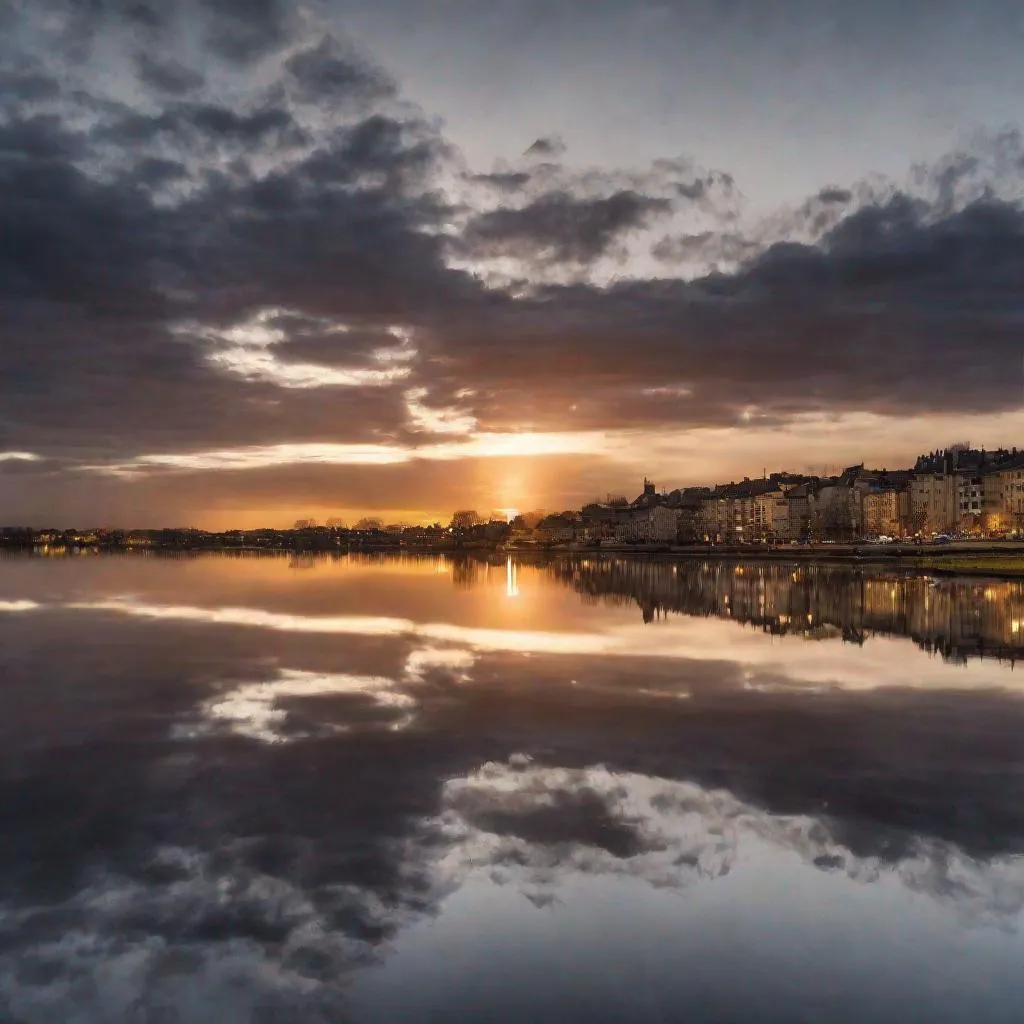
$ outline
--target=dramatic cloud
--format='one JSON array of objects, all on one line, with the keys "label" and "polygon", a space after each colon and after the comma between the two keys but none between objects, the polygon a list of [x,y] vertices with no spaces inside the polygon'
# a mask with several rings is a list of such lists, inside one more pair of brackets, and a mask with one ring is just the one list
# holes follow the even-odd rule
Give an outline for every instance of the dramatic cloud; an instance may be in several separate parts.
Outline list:
[{"label": "dramatic cloud", "polygon": [[[381,462],[413,463],[431,435],[459,437],[456,458],[582,455],[595,475],[603,458],[639,478],[636,452],[655,448],[658,434],[732,430],[732,446],[764,466],[771,431],[798,431],[815,418],[873,416],[895,426],[876,435],[904,439],[899,459],[912,458],[917,437],[894,421],[942,416],[961,433],[971,417],[999,416],[1019,407],[1020,280],[1024,270],[1024,151],[1017,131],[978,132],[937,160],[910,159],[903,180],[851,167],[846,180],[832,173],[796,204],[753,210],[744,195],[755,168],[710,169],[693,158],[619,152],[598,162],[552,132],[475,166],[433,111],[423,111],[361,44],[372,24],[356,9],[350,34],[331,5],[305,11],[290,3],[192,0],[166,5],[76,5],[46,0],[0,43],[0,76],[11,102],[0,115],[0,252],[0,446],[47,457],[47,473],[25,477],[18,507],[26,512],[72,489],[82,466],[265,467],[264,451],[308,462],[310,452],[378,452]],[[205,503],[219,487],[240,494],[238,475],[207,486]],[[435,506],[450,501],[440,481]]]},{"label": "dramatic cloud", "polygon": [[561,157],[566,151],[565,143],[559,136],[540,137],[528,147],[523,155],[533,158],[539,157],[548,159]]},{"label": "dramatic cloud", "polygon": [[841,871],[860,883],[876,882],[884,868],[892,868],[906,887],[954,904],[966,919],[1012,921],[1024,907],[1024,867],[1019,858],[1005,858],[993,863],[972,859],[952,844],[928,839],[917,841],[895,858],[853,851],[834,835],[828,824],[806,815],[770,816],[722,791],[707,791],[695,785],[597,769],[569,770],[533,765],[529,756],[513,755],[507,765],[489,763],[472,776],[447,785],[438,829],[455,844],[440,868],[460,877],[489,865],[503,884],[516,884],[535,896],[543,894],[555,900],[565,878],[580,874],[637,877],[658,888],[677,889],[728,875],[738,867],[742,851],[759,840],[797,853],[807,864],[824,871]]},{"label": "dramatic cloud", "polygon": [[174,61],[163,62],[143,52],[137,58],[138,75],[141,81],[151,89],[177,95],[186,94],[200,88],[204,82],[202,74]]},{"label": "dramatic cloud", "polygon": [[229,60],[243,63],[254,60],[278,49],[288,40],[296,15],[295,7],[284,0],[201,0],[201,6],[208,15],[207,30],[207,42],[214,53]]},{"label": "dramatic cloud", "polygon": [[318,45],[294,54],[285,63],[285,68],[296,86],[298,98],[303,102],[333,105],[340,101],[355,99],[364,102],[392,96],[396,87],[387,75],[354,52],[348,52],[331,36],[325,35]]},{"label": "dramatic cloud", "polygon": [[591,200],[575,198],[565,193],[552,193],[523,208],[494,210],[480,215],[469,223],[464,237],[471,250],[478,249],[487,257],[508,256],[520,259],[537,259],[543,262],[587,264],[605,254],[621,234],[647,224],[654,215],[667,213],[671,208],[667,200],[646,197],[632,192],[620,192],[605,198]]}]

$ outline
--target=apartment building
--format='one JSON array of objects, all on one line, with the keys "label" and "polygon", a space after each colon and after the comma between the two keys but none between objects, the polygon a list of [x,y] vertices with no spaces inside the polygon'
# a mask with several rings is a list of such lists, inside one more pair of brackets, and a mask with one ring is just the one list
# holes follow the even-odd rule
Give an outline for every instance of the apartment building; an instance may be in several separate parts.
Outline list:
[{"label": "apartment building", "polygon": [[983,525],[985,488],[983,475],[976,472],[957,473],[957,503],[959,526],[962,531],[972,532],[982,529]]},{"label": "apartment building", "polygon": [[910,515],[909,532],[913,534],[943,533],[958,529],[960,512],[957,475],[939,472],[924,472],[915,474],[910,484]]},{"label": "apartment building", "polygon": [[863,516],[863,532],[866,536],[873,537],[883,536],[898,537],[902,535],[904,527],[901,511],[901,493],[895,490],[878,490],[869,492],[863,496],[862,508]]},{"label": "apartment building", "polygon": [[615,528],[615,540],[622,543],[674,543],[677,537],[679,518],[679,511],[662,506],[655,505],[646,508],[634,509],[629,517],[618,523]]}]

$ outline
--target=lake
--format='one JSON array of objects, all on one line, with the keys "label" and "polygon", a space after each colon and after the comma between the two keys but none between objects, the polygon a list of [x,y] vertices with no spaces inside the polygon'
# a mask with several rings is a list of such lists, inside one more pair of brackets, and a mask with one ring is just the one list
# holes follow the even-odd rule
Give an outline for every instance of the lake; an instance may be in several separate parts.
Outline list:
[{"label": "lake", "polygon": [[523,1022],[1020,1022],[1024,997],[1024,677],[1014,666],[1024,649],[1024,585],[983,579],[936,579],[862,567],[598,558],[540,562],[397,557],[134,556],[0,557],[0,1020],[7,1022]]}]

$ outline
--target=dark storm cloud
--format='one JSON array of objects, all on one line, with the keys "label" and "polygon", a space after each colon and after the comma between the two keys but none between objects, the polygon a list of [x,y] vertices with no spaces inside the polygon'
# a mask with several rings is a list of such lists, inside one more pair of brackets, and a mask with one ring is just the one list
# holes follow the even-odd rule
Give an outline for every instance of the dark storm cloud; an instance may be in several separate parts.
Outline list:
[{"label": "dark storm cloud", "polygon": [[544,262],[587,264],[606,254],[624,233],[646,225],[656,216],[668,213],[672,206],[668,200],[622,191],[607,197],[592,199],[576,197],[564,192],[550,193],[521,208],[504,208],[480,214],[468,223],[462,239],[470,251],[486,257],[507,256]]},{"label": "dark storm cloud", "polygon": [[204,224],[211,258],[202,274],[212,274],[211,286],[225,288],[235,306],[278,306],[346,318],[379,318],[390,324],[416,317],[421,310],[438,309],[467,290],[462,275],[448,272],[443,263],[443,240],[426,232],[439,224],[446,211],[437,198],[423,191],[438,156],[432,136],[383,117],[374,117],[336,135],[301,163],[237,186],[225,181],[216,184],[183,211],[198,230]]},{"label": "dark storm cloud", "polygon": [[[682,281],[628,281],[603,289],[584,285],[550,288],[494,314],[486,348],[453,324],[446,351],[464,385],[494,390],[495,404],[480,419],[500,418],[501,387],[533,394],[535,422],[565,421],[566,400],[574,389],[583,403],[596,390],[623,394],[619,410],[593,409],[592,425],[618,414],[635,423],[651,416],[675,423],[727,423],[747,404],[768,412],[800,406],[900,414],[938,409],[983,412],[1016,407],[1019,402],[1019,282],[1024,274],[1024,215],[1015,204],[981,201],[943,219],[933,220],[934,207],[900,194],[883,204],[861,208],[840,221],[817,245],[777,244],[733,273]],[[659,406],[640,400],[640,388],[677,381],[693,390],[692,399]],[[495,354],[513,346],[521,357],[498,371]],[[573,381],[569,389],[558,375],[562,367]],[[968,337],[973,350],[970,362],[963,360]],[[545,393],[550,386],[552,399],[545,415]],[[622,360],[626,337],[631,357]]]},{"label": "dark storm cloud", "polygon": [[532,175],[524,171],[501,171],[484,174],[473,175],[471,180],[477,183],[491,186],[499,190],[512,192],[520,190],[530,182]]},{"label": "dark storm cloud", "polygon": [[821,202],[828,203],[845,203],[849,202],[853,195],[850,190],[838,187],[827,187],[818,192],[818,198]]},{"label": "dark storm cloud", "polygon": [[[688,157],[659,158],[642,167],[617,169],[575,168],[553,163],[519,167],[500,164],[490,174],[468,174],[466,181],[484,187],[477,196],[484,208],[469,217],[452,251],[491,267],[500,264],[507,289],[523,290],[518,281],[564,279],[566,271],[577,276],[606,260],[625,266],[635,254],[636,236],[660,223],[668,227],[677,213],[715,225],[719,231],[735,219],[741,197],[730,174],[699,169]],[[672,242],[668,235],[664,243],[653,248],[654,256],[670,263]],[[497,192],[500,204],[492,206]]]},{"label": "dark storm cloud", "polygon": [[182,95],[199,89],[205,83],[202,74],[175,61],[162,61],[144,53],[137,56],[137,69],[140,80],[151,89],[174,95]]},{"label": "dark storm cloud", "polygon": [[741,264],[758,253],[759,243],[734,233],[705,231],[700,233],[664,237],[652,246],[651,252],[655,259],[669,264],[695,261],[700,264],[713,266],[720,261],[732,264]]},{"label": "dark storm cloud", "polygon": [[26,29],[35,29],[49,44],[61,47],[60,58],[77,63],[89,62],[110,38],[121,36],[124,40],[156,47],[173,39],[176,30],[184,28],[192,36],[202,41],[204,49],[213,57],[239,67],[244,67],[283,49],[300,29],[297,7],[285,0],[168,0],[159,4],[134,0],[44,0],[14,14]]},{"label": "dark storm cloud", "polygon": [[18,101],[31,103],[54,99],[60,95],[60,84],[55,78],[37,71],[0,70],[0,95],[5,96],[5,102]]},{"label": "dark storm cloud", "polygon": [[293,29],[297,11],[294,5],[282,0],[199,0],[208,15],[207,42],[212,51],[219,56],[234,62],[243,63],[255,60],[281,48],[288,40]]},{"label": "dark storm cloud", "polygon": [[[0,294],[6,304],[18,299],[65,304],[85,309],[106,308],[125,316],[158,305],[148,267],[164,244],[161,219],[140,191],[132,187],[117,190],[94,180],[74,166],[70,159],[85,149],[81,138],[63,131],[53,117],[0,124],[0,237]],[[18,336],[12,343],[30,345],[30,339]]]},{"label": "dark storm cloud", "polygon": [[567,148],[560,136],[540,137],[524,151],[524,156],[539,157],[547,159],[558,158],[565,154]]},{"label": "dark storm cloud", "polygon": [[[425,193],[444,145],[425,124],[373,114],[308,139],[284,106],[240,109],[213,102],[163,101],[156,112],[87,99],[98,123],[87,132],[55,113],[0,121],[0,319],[5,324],[2,426],[13,450],[70,446],[85,458],[139,444],[157,449],[304,438],[325,440],[396,427],[403,419],[400,396],[349,388],[343,403],[353,420],[336,421],[326,410],[339,399],[326,391],[300,398],[270,383],[250,383],[208,364],[209,344],[170,330],[187,319],[231,326],[247,319],[253,309],[275,304],[337,315],[383,339],[385,326],[406,319],[411,310],[443,301],[448,282],[461,279],[443,271],[440,243],[422,232],[438,224],[442,208]],[[288,166],[257,176],[246,165],[303,142],[306,146]],[[227,146],[247,159],[223,169],[204,166],[208,151]],[[116,177],[94,170],[113,153]],[[186,189],[169,202],[155,203],[168,189]]]},{"label": "dark storm cloud", "polygon": [[165,22],[160,12],[160,8],[151,3],[135,2],[137,3],[129,3],[125,10],[125,16],[128,21],[149,30],[154,31],[162,28]]},{"label": "dark storm cloud", "polygon": [[393,96],[396,84],[381,69],[372,65],[353,52],[347,52],[333,36],[325,35],[317,45],[294,54],[285,63],[285,67],[297,90],[298,98],[305,102],[332,104],[352,98],[370,100]]},{"label": "dark storm cloud", "polygon": [[140,185],[152,189],[157,189],[164,185],[189,178],[188,167],[180,161],[164,159],[157,157],[145,157],[135,167],[134,172]]},{"label": "dark storm cloud", "polygon": [[97,131],[94,136],[100,141],[125,146],[162,140],[187,148],[200,142],[213,141],[227,141],[250,147],[261,145],[271,136],[283,143],[300,144],[305,138],[288,111],[279,107],[271,107],[245,114],[215,104],[195,103],[177,103],[169,106],[156,116],[132,114]]}]

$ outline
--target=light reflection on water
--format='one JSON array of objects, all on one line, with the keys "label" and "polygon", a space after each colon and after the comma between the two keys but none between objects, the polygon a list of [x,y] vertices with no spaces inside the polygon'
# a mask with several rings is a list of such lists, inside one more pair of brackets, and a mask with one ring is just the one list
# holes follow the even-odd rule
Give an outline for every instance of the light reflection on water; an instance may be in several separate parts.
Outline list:
[{"label": "light reflection on water", "polygon": [[1016,666],[1024,587],[994,580],[941,580],[836,566],[577,559],[542,564],[438,558],[307,560],[299,573],[284,558],[0,559],[1,768],[0,996],[15,1020],[643,1020],[1015,1021],[1023,1001],[1024,709]]}]

